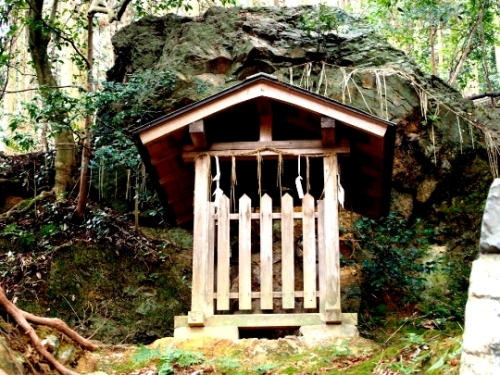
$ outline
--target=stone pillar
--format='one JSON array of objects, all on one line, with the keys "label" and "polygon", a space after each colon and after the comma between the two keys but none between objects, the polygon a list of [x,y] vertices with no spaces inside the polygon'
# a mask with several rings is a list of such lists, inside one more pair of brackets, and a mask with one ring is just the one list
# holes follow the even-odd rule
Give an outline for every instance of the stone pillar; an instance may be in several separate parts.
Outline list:
[{"label": "stone pillar", "polygon": [[489,375],[500,374],[500,178],[494,180],[489,192],[482,223],[479,250],[479,258],[473,262],[468,297],[465,314],[465,329],[463,339],[463,348],[460,371],[460,375]]}]

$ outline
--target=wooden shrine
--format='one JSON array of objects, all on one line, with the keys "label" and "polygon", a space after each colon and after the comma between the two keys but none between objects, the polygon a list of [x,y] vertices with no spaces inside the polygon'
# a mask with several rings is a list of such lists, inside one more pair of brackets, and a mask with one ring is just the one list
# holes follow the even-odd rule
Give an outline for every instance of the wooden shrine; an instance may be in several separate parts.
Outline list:
[{"label": "wooden shrine", "polygon": [[[338,195],[345,191],[345,208],[369,217],[378,217],[388,212],[394,145],[394,125],[389,122],[311,92],[286,84],[267,74],[258,74],[232,87],[199,102],[191,104],[135,130],[137,144],[151,174],[157,178],[160,197],[173,211],[179,224],[193,220],[194,230],[192,291],[192,305],[187,317],[176,317],[176,328],[186,327],[289,328],[310,325],[356,323],[356,315],[343,314],[340,301]],[[296,183],[303,185],[304,197],[299,199]],[[301,279],[297,283],[296,266],[300,265]],[[280,269],[277,274],[275,257],[280,259]],[[257,276],[253,264],[257,258],[259,262]],[[276,274],[282,275],[278,283],[275,279]],[[302,228],[297,242],[297,228]]]}]

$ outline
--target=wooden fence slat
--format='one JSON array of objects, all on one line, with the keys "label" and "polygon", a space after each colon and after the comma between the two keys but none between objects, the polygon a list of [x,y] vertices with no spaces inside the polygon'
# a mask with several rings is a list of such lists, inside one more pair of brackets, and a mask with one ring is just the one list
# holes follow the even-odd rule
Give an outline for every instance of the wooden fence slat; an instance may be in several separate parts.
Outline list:
[{"label": "wooden fence slat", "polygon": [[316,241],[315,229],[314,206],[314,197],[307,193],[302,200],[303,224],[303,266],[304,288],[304,308],[308,309],[312,309],[316,308]]},{"label": "wooden fence slat", "polygon": [[214,299],[210,297],[214,295],[214,265],[215,231],[215,221],[213,218],[215,211],[215,207],[213,202],[209,202],[208,229],[208,243],[207,266],[207,273],[206,292],[207,298],[205,312],[205,317],[209,317],[214,315]]},{"label": "wooden fence slat", "polygon": [[338,323],[341,319],[340,290],[340,265],[339,242],[338,210],[337,193],[337,159],[336,155],[330,155],[324,157],[324,175],[325,187],[324,206],[325,214],[324,218],[325,232],[326,275],[325,321],[328,323]]},{"label": "wooden fence slat", "polygon": [[282,290],[283,294],[282,305],[283,309],[291,309],[295,308],[294,291],[294,241],[293,218],[293,199],[289,194],[285,194],[282,199],[282,234],[281,238],[282,244]]},{"label": "wooden fence slat", "polygon": [[261,309],[265,310],[273,308],[273,250],[272,223],[272,198],[266,194],[261,198],[260,227],[260,254],[261,258],[260,277],[261,299]]},{"label": "wooden fence slat", "polygon": [[319,312],[324,314],[325,310],[325,304],[326,272],[325,243],[324,220],[324,201],[320,199],[317,203],[318,211],[318,236],[317,240],[318,250],[318,275],[319,307]]},{"label": "wooden fence slat", "polygon": [[220,206],[218,212],[218,227],[217,264],[217,310],[228,311],[230,306],[229,302],[230,280],[230,232],[229,209],[229,198],[225,195],[223,195],[220,200]]},{"label": "wooden fence slat", "polygon": [[251,200],[247,195],[243,195],[239,201],[239,283],[239,310],[250,310],[252,306],[251,303]]}]

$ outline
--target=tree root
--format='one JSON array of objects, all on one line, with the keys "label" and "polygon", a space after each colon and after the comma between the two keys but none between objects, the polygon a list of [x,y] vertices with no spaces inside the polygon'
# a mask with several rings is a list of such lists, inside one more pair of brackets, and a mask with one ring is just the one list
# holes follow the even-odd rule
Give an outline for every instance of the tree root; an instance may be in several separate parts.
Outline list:
[{"label": "tree root", "polygon": [[0,305],[7,313],[11,315],[20,327],[24,330],[25,334],[29,336],[36,350],[57,370],[64,375],[80,375],[77,373],[68,369],[55,359],[55,358],[42,344],[40,339],[33,328],[27,321],[52,327],[53,327],[73,340],[87,350],[96,350],[97,346],[79,335],[79,334],[72,330],[60,319],[46,318],[38,317],[19,309],[11,302],[7,298],[3,288],[0,285]]},{"label": "tree root", "polygon": [[53,196],[55,194],[53,190],[49,190],[51,191],[43,191],[29,202],[26,206],[20,209],[19,207],[20,207],[24,204],[26,200],[23,200],[18,203],[11,208],[6,212],[0,215],[0,219],[2,219],[9,218],[11,215],[25,212],[28,210],[37,202],[44,199],[49,196]]}]

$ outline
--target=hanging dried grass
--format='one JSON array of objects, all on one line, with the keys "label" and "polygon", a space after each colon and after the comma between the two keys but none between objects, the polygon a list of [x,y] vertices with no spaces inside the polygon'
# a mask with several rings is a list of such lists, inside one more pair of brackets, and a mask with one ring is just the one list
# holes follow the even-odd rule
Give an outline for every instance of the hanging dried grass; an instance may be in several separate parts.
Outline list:
[{"label": "hanging dried grass", "polygon": [[484,128],[485,140],[489,162],[491,172],[494,178],[499,178],[498,163],[498,156],[500,153],[500,151],[492,136],[490,131]]},{"label": "hanging dried grass", "polygon": [[457,125],[459,134],[460,144],[460,149],[462,155],[463,153],[463,143],[462,130],[460,124],[460,118],[457,114]]}]

